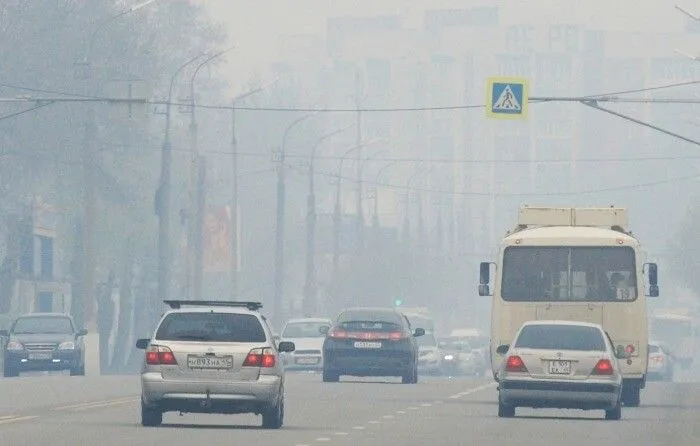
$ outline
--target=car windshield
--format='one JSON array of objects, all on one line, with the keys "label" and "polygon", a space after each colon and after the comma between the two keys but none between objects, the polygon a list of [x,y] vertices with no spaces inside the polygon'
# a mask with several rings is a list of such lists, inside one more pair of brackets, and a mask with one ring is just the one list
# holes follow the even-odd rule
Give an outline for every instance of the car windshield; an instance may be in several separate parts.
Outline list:
[{"label": "car windshield", "polygon": [[555,350],[598,351],[606,351],[606,344],[603,335],[600,330],[594,327],[585,326],[563,325],[529,325],[524,327],[521,331],[515,343],[516,348]]},{"label": "car windshield", "polygon": [[266,341],[266,334],[258,318],[253,315],[247,314],[199,312],[191,313],[172,313],[165,317],[156,334],[156,339],[172,341],[183,340],[210,342],[234,342],[249,343]]},{"label": "car windshield", "polygon": [[502,285],[501,294],[504,300],[517,302],[538,301],[635,301],[636,299],[635,253],[631,247],[509,247],[504,251]]},{"label": "car windshield", "polygon": [[325,334],[321,334],[321,328],[327,328],[331,326],[326,322],[295,322],[293,323],[288,323],[285,327],[282,334],[282,338],[318,338],[325,337]]},{"label": "car windshield", "polygon": [[427,335],[421,336],[416,338],[419,346],[424,347],[437,347],[438,343],[436,339],[433,335],[429,334],[425,334]]},{"label": "car windshield", "polygon": [[651,344],[649,347],[649,353],[656,353],[660,352],[660,347],[657,345]]},{"label": "car windshield", "polygon": [[17,319],[11,332],[18,334],[31,334],[35,333],[46,334],[70,334],[74,332],[72,323],[70,319],[66,317],[25,317]]}]

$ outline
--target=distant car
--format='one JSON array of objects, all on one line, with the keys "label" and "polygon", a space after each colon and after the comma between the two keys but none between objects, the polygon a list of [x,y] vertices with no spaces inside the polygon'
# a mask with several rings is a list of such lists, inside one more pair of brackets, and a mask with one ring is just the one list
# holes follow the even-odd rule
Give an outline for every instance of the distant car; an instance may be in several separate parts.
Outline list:
[{"label": "distant car", "polygon": [[483,358],[471,346],[468,341],[463,338],[453,337],[446,337],[439,340],[442,358],[441,365],[441,370],[444,375],[453,376],[470,375],[477,376],[483,371]]},{"label": "distant car", "polygon": [[418,346],[416,338],[425,335],[425,330],[421,328],[411,331],[409,322],[401,313],[392,308],[353,308],[342,311],[328,332],[323,345],[324,364],[323,369],[323,382],[337,382],[341,376],[401,376],[403,384],[414,384],[418,382]]},{"label": "distant car", "polygon": [[292,342],[280,342],[277,346],[265,317],[259,311],[262,305],[255,302],[205,301],[164,301],[172,308],[163,315],[151,339],[138,339],[136,347],[146,350],[141,375],[141,421],[143,426],[158,426],[162,423],[164,412],[235,414],[251,413],[262,415],[262,428],[279,429],[284,423],[284,373],[279,356],[279,352],[291,352],[296,348]]},{"label": "distant car", "polygon": [[648,353],[648,367],[647,376],[649,380],[673,381],[675,364],[674,357],[669,347],[663,343],[655,341],[651,341],[649,344]]},{"label": "distant car", "polygon": [[14,321],[9,330],[0,330],[0,336],[8,338],[5,347],[3,368],[5,377],[17,377],[21,372],[32,371],[54,371],[69,370],[72,376],[85,376],[85,349],[83,336],[87,334],[87,330],[77,328],[71,315],[59,313],[31,313],[20,316]]},{"label": "distant car", "polygon": [[325,338],[325,333],[332,324],[332,320],[325,318],[306,318],[302,319],[293,319],[288,321],[283,329],[281,339],[283,341],[293,342],[295,345],[295,352],[282,354],[283,362],[285,369],[292,370],[322,370],[323,364],[323,358],[322,351]]},{"label": "distant car", "polygon": [[616,353],[609,337],[600,325],[574,321],[531,321],[524,324],[517,333],[512,345],[501,345],[496,349],[499,354],[506,355],[498,373],[499,381],[498,417],[513,417],[517,407],[579,409],[586,410],[605,409],[605,418],[611,420],[621,420],[621,403],[622,380],[618,359],[628,355],[623,351]]},{"label": "distant car", "polygon": [[443,357],[436,337],[431,333],[426,333],[425,335],[417,338],[419,351],[418,364],[418,370],[419,374],[438,375],[442,373],[442,363]]}]

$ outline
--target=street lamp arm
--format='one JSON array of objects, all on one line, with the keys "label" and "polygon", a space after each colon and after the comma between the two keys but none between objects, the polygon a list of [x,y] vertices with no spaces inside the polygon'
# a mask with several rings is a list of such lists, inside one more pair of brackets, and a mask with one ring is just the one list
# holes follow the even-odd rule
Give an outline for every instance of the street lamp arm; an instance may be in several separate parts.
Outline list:
[{"label": "street lamp arm", "polygon": [[311,155],[311,162],[312,164],[315,160],[317,148],[321,145],[320,144],[326,140],[355,126],[354,123],[346,127],[327,134],[318,139],[312,148]]},{"label": "street lamp arm", "polygon": [[191,104],[194,112],[195,103],[194,86],[196,78],[200,70],[210,62],[215,59],[235,49],[235,46],[232,46],[213,55],[207,58],[198,65],[195,69],[192,76],[190,84],[191,94]]},{"label": "street lamp arm", "polygon": [[283,136],[281,148],[281,152],[285,154],[286,146],[286,140],[291,130],[297,125],[310,118],[315,116],[319,114],[319,112],[315,112],[313,113],[307,114],[300,117],[295,120],[287,127]]},{"label": "street lamp arm", "polygon": [[172,97],[174,86],[176,79],[183,70],[190,65],[202,57],[206,55],[206,53],[200,53],[200,54],[190,59],[178,68],[171,78],[169,86],[168,105],[172,102]]},{"label": "street lamp arm", "polygon": [[279,78],[277,78],[261,86],[254,89],[241,94],[235,97],[233,101],[234,106],[241,101],[246,98],[262,91],[266,89],[277,82],[278,82]]}]

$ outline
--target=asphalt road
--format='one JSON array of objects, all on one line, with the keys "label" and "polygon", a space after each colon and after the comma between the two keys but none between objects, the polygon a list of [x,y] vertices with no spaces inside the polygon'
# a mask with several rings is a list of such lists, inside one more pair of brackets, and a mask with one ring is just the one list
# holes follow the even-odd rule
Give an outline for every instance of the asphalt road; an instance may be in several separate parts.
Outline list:
[{"label": "asphalt road", "polygon": [[601,412],[518,409],[517,419],[498,419],[495,386],[486,379],[425,378],[417,385],[403,385],[392,382],[344,382],[325,385],[316,374],[288,374],[285,427],[277,431],[261,430],[259,417],[250,416],[215,416],[166,414],[162,428],[144,428],[139,425],[139,382],[137,376],[31,376],[0,380],[0,445],[23,446],[102,445],[181,445],[208,446],[237,444],[288,446],[333,444],[338,445],[426,445],[533,446],[552,445],[585,446],[604,444],[620,446],[668,445],[679,446],[700,444],[700,385],[689,383],[650,383],[643,396],[643,407],[623,410],[623,421],[604,421]]}]

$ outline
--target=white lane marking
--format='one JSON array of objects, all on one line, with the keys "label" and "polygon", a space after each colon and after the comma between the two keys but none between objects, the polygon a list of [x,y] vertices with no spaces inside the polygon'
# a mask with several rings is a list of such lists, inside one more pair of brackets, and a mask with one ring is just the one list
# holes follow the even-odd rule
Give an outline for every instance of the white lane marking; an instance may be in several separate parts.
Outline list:
[{"label": "white lane marking", "polygon": [[380,421],[374,420],[370,421],[369,420],[368,424],[380,424]]},{"label": "white lane marking", "polygon": [[442,404],[445,402],[441,400],[436,400],[432,403],[436,405],[440,404]]},{"label": "white lane marking", "polygon": [[452,399],[457,399],[466,396],[497,386],[497,383],[493,382],[495,383],[491,383],[463,391],[456,394],[450,396],[449,398]]},{"label": "white lane marking", "polygon": [[412,407],[408,407],[407,410],[419,410],[419,408],[414,406],[410,406]]},{"label": "white lane marking", "polygon": [[345,436],[350,435],[346,432],[337,432],[335,433],[334,434],[334,435],[339,436]]},{"label": "white lane marking", "polygon": [[131,399],[133,400],[118,401],[108,402],[86,406],[75,408],[71,410],[74,412],[93,409],[109,407],[119,405],[130,403],[134,403],[138,401],[138,399]]},{"label": "white lane marking", "polygon": [[0,416],[0,420],[8,419],[12,419],[18,417],[15,415],[8,415],[6,416]]},{"label": "white lane marking", "polygon": [[356,430],[365,430],[365,427],[363,426],[354,426],[353,429]]},{"label": "white lane marking", "polygon": [[420,406],[425,407],[430,407],[433,405],[430,403],[424,403]]},{"label": "white lane marking", "polygon": [[0,425],[8,424],[17,422],[33,420],[39,418],[38,416],[22,416],[20,417],[16,417],[8,418],[1,420],[0,421]]},{"label": "white lane marking", "polygon": [[80,403],[62,406],[57,407],[52,409],[54,411],[68,410],[75,409],[86,408],[90,408],[94,406],[99,406],[105,404],[109,404],[124,403],[129,402],[138,401],[138,397],[129,397],[125,398],[106,400]]},{"label": "white lane marking", "polygon": [[398,414],[404,414],[407,412],[403,410],[399,410],[395,413]]},{"label": "white lane marking", "polygon": [[331,438],[327,437],[320,437],[315,440],[315,441],[320,442],[327,442],[331,440]]},{"label": "white lane marking", "polygon": [[381,418],[386,419],[392,419],[395,417],[392,415],[385,415]]}]

